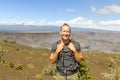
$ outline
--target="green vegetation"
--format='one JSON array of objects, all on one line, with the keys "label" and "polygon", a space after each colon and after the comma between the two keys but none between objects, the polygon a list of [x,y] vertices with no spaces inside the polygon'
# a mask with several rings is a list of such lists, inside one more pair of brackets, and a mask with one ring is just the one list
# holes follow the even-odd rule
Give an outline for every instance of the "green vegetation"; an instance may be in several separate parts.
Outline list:
[{"label": "green vegetation", "polygon": [[[0,80],[54,80],[54,78],[53,78],[56,74],[56,69],[54,64],[51,64],[48,58],[50,54],[50,50],[45,48],[37,49],[36,49],[26,46],[18,44],[14,41],[15,42],[10,42],[7,40],[4,40],[0,41]],[[80,63],[80,72],[78,75],[80,76],[80,80],[120,80],[120,54],[114,54],[99,52],[83,52],[83,58]]]},{"label": "green vegetation", "polygon": [[120,80],[120,66],[116,63],[115,59],[111,58],[110,57],[110,61],[111,61],[108,67],[109,67],[109,68],[111,72],[108,74],[111,76],[107,77],[112,80]]},{"label": "green vegetation", "polygon": [[13,43],[13,44],[17,42],[15,41],[14,41],[2,40],[3,42],[8,43]]},{"label": "green vegetation", "polygon": [[80,80],[98,80],[98,79],[94,77],[96,76],[93,76],[90,72],[90,68],[88,66],[86,61],[84,60],[86,59],[82,59],[80,63],[80,65],[79,74],[78,74],[80,78]]}]

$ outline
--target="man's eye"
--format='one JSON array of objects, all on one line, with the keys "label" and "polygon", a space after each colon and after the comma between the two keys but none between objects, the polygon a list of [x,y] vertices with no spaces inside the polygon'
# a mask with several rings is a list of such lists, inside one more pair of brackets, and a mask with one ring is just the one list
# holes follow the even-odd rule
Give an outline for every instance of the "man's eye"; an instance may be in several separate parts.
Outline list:
[{"label": "man's eye", "polygon": [[69,33],[69,31],[63,31],[61,32],[65,32]]}]

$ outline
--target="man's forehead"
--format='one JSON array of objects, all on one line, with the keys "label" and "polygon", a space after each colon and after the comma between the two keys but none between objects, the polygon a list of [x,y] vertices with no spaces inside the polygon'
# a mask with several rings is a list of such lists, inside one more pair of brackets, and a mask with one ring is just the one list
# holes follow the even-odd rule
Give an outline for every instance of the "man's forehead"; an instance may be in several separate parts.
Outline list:
[{"label": "man's forehead", "polygon": [[65,25],[66,26],[62,26],[62,29],[70,29],[70,27]]}]

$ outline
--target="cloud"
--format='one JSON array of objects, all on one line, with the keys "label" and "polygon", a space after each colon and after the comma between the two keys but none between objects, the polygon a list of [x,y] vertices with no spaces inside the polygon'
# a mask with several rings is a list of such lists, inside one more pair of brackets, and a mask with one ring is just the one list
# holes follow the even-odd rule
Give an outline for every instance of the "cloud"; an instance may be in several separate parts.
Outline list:
[{"label": "cloud", "polygon": [[66,9],[66,12],[76,12],[76,9],[75,9],[69,8],[71,9]]},{"label": "cloud", "polygon": [[84,27],[88,26],[86,27],[95,26],[94,21],[86,18],[80,17],[78,17],[73,19],[66,21],[68,20],[64,21],[66,20],[62,20],[56,21],[54,25],[58,25],[58,26],[63,24],[66,23],[67,23],[74,27],[82,27],[80,26]]},{"label": "cloud", "polygon": [[93,6],[91,6],[91,10],[95,13],[98,14],[107,14],[111,13],[120,14],[120,6],[116,5],[107,5],[109,6],[104,6],[103,8],[98,10]]},{"label": "cloud", "polygon": [[35,25],[36,24],[35,21],[28,21],[23,23],[25,24],[23,25]]},{"label": "cloud", "polygon": [[67,21],[63,20],[59,20],[55,22],[55,25],[62,25],[63,23],[67,23]]},{"label": "cloud", "polygon": [[97,23],[98,29],[113,30],[114,31],[120,31],[120,20],[112,20],[108,21],[101,21]]},{"label": "cloud", "polygon": [[120,14],[120,6],[114,5],[110,5],[112,6],[106,6],[105,8],[109,10],[109,11],[113,13],[117,13]]},{"label": "cloud", "polygon": [[79,18],[75,18],[69,21],[70,24],[74,24],[79,23],[79,22],[84,20],[84,18],[82,17],[77,17]]},{"label": "cloud", "polygon": [[54,22],[50,21],[46,21],[45,19],[40,20],[39,22],[31,21],[14,21],[16,22],[12,21],[7,22],[3,21],[0,21],[0,24],[4,24],[7,25],[5,24],[10,25],[17,24],[20,25],[18,24],[31,25],[37,25],[42,26],[46,25],[55,26],[60,26],[64,24],[64,23],[68,23],[71,27],[76,27],[87,28],[100,29],[111,30],[120,31],[120,20],[113,20],[103,21],[99,21],[97,22],[91,19],[86,18],[82,17],[78,17],[74,18],[70,20],[58,20]]},{"label": "cloud", "polygon": [[0,21],[0,25],[15,25],[15,24],[19,25],[24,23],[24,21]]},{"label": "cloud", "polygon": [[106,26],[113,27],[111,26],[116,27],[120,27],[120,20],[112,20],[108,21],[100,21],[98,24],[98,26]]},{"label": "cloud", "polygon": [[109,12],[109,11],[103,8],[104,9],[96,10],[97,9],[93,6],[92,5],[91,9],[94,13],[99,14],[108,14]]},{"label": "cloud", "polygon": [[46,19],[41,19],[43,20],[39,21],[38,25],[44,25],[46,23],[45,20]]},{"label": "cloud", "polygon": [[86,28],[101,29],[108,30],[120,31],[120,20],[115,20],[101,21],[96,22],[93,20],[81,17],[79,17],[69,20],[59,20],[55,22],[53,22],[53,25],[60,26],[64,24],[65,23],[67,23],[73,27],[77,27]]}]

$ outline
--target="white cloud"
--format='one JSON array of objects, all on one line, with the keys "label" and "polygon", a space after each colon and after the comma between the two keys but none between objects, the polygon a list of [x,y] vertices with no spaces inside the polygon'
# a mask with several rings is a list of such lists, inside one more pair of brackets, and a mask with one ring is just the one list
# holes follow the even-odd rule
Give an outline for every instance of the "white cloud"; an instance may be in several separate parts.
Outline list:
[{"label": "white cloud", "polygon": [[69,21],[70,24],[74,24],[79,23],[79,22],[84,20],[84,18],[83,17],[80,17],[73,19]]},{"label": "white cloud", "polygon": [[76,9],[75,9],[69,8],[71,9],[66,9],[66,12],[76,12]]},{"label": "white cloud", "polygon": [[35,25],[35,21],[27,21],[29,22],[24,22],[24,25]]},{"label": "white cloud", "polygon": [[56,21],[54,25],[62,25],[63,23],[67,23],[67,21],[63,20],[60,20]]},{"label": "white cloud", "polygon": [[113,13],[120,14],[120,6],[116,5],[109,5],[107,6],[102,7],[104,8],[97,10],[93,5],[91,8],[92,11],[97,14],[106,14]]},{"label": "white cloud", "polygon": [[38,24],[39,25],[44,25],[46,23],[45,20],[46,19],[42,19]]},{"label": "white cloud", "polygon": [[69,24],[73,26],[80,27],[87,27],[85,26],[89,27],[94,26],[95,27],[94,21],[86,18],[80,17],[76,18],[73,19],[68,21]]},{"label": "white cloud", "polygon": [[65,23],[67,23],[71,25],[73,27],[78,27],[85,28],[89,28],[100,29],[111,30],[120,31],[120,20],[116,20],[102,21],[96,22],[90,19],[85,18],[81,17],[77,17],[79,18],[75,18],[67,21],[68,20],[64,21],[66,20],[61,20],[54,22],[53,21],[53,25],[60,26]]},{"label": "white cloud", "polygon": [[98,24],[98,26],[108,26],[112,27],[112,26],[116,27],[120,27],[120,20],[113,20],[109,21],[100,21]]},{"label": "white cloud", "polygon": [[103,8],[104,9],[96,10],[96,9],[93,5],[91,8],[93,12],[95,12],[97,14],[108,14],[109,12],[109,11]]},{"label": "white cloud", "polygon": [[24,23],[24,21],[0,21],[0,25],[15,25],[15,24],[19,25]]},{"label": "white cloud", "polygon": [[5,24],[10,25],[17,24],[32,25],[38,25],[42,26],[43,25],[60,26],[64,24],[64,23],[68,23],[71,27],[76,27],[87,28],[102,29],[111,30],[120,31],[120,20],[115,20],[101,21],[96,22],[96,21],[82,17],[76,17],[78,18],[74,18],[70,20],[59,20],[54,22],[46,21],[45,19],[38,21],[40,22],[30,21],[14,21],[16,22],[12,21],[7,22],[3,21],[0,21],[0,24]]},{"label": "white cloud", "polygon": [[105,8],[109,10],[109,11],[113,13],[117,13],[120,14],[120,6],[115,5],[111,5],[109,6],[105,6]]},{"label": "white cloud", "polygon": [[120,20],[113,20],[109,21],[101,21],[97,23],[98,29],[113,30],[116,31],[120,31]]},{"label": "white cloud", "polygon": [[67,23],[71,25],[75,25],[81,22],[82,21],[84,21],[84,18],[82,17],[77,17],[79,18],[75,18],[71,20],[66,21],[68,20],[59,20],[55,22],[47,22],[48,26],[50,23],[53,25],[59,26],[65,23]]}]

